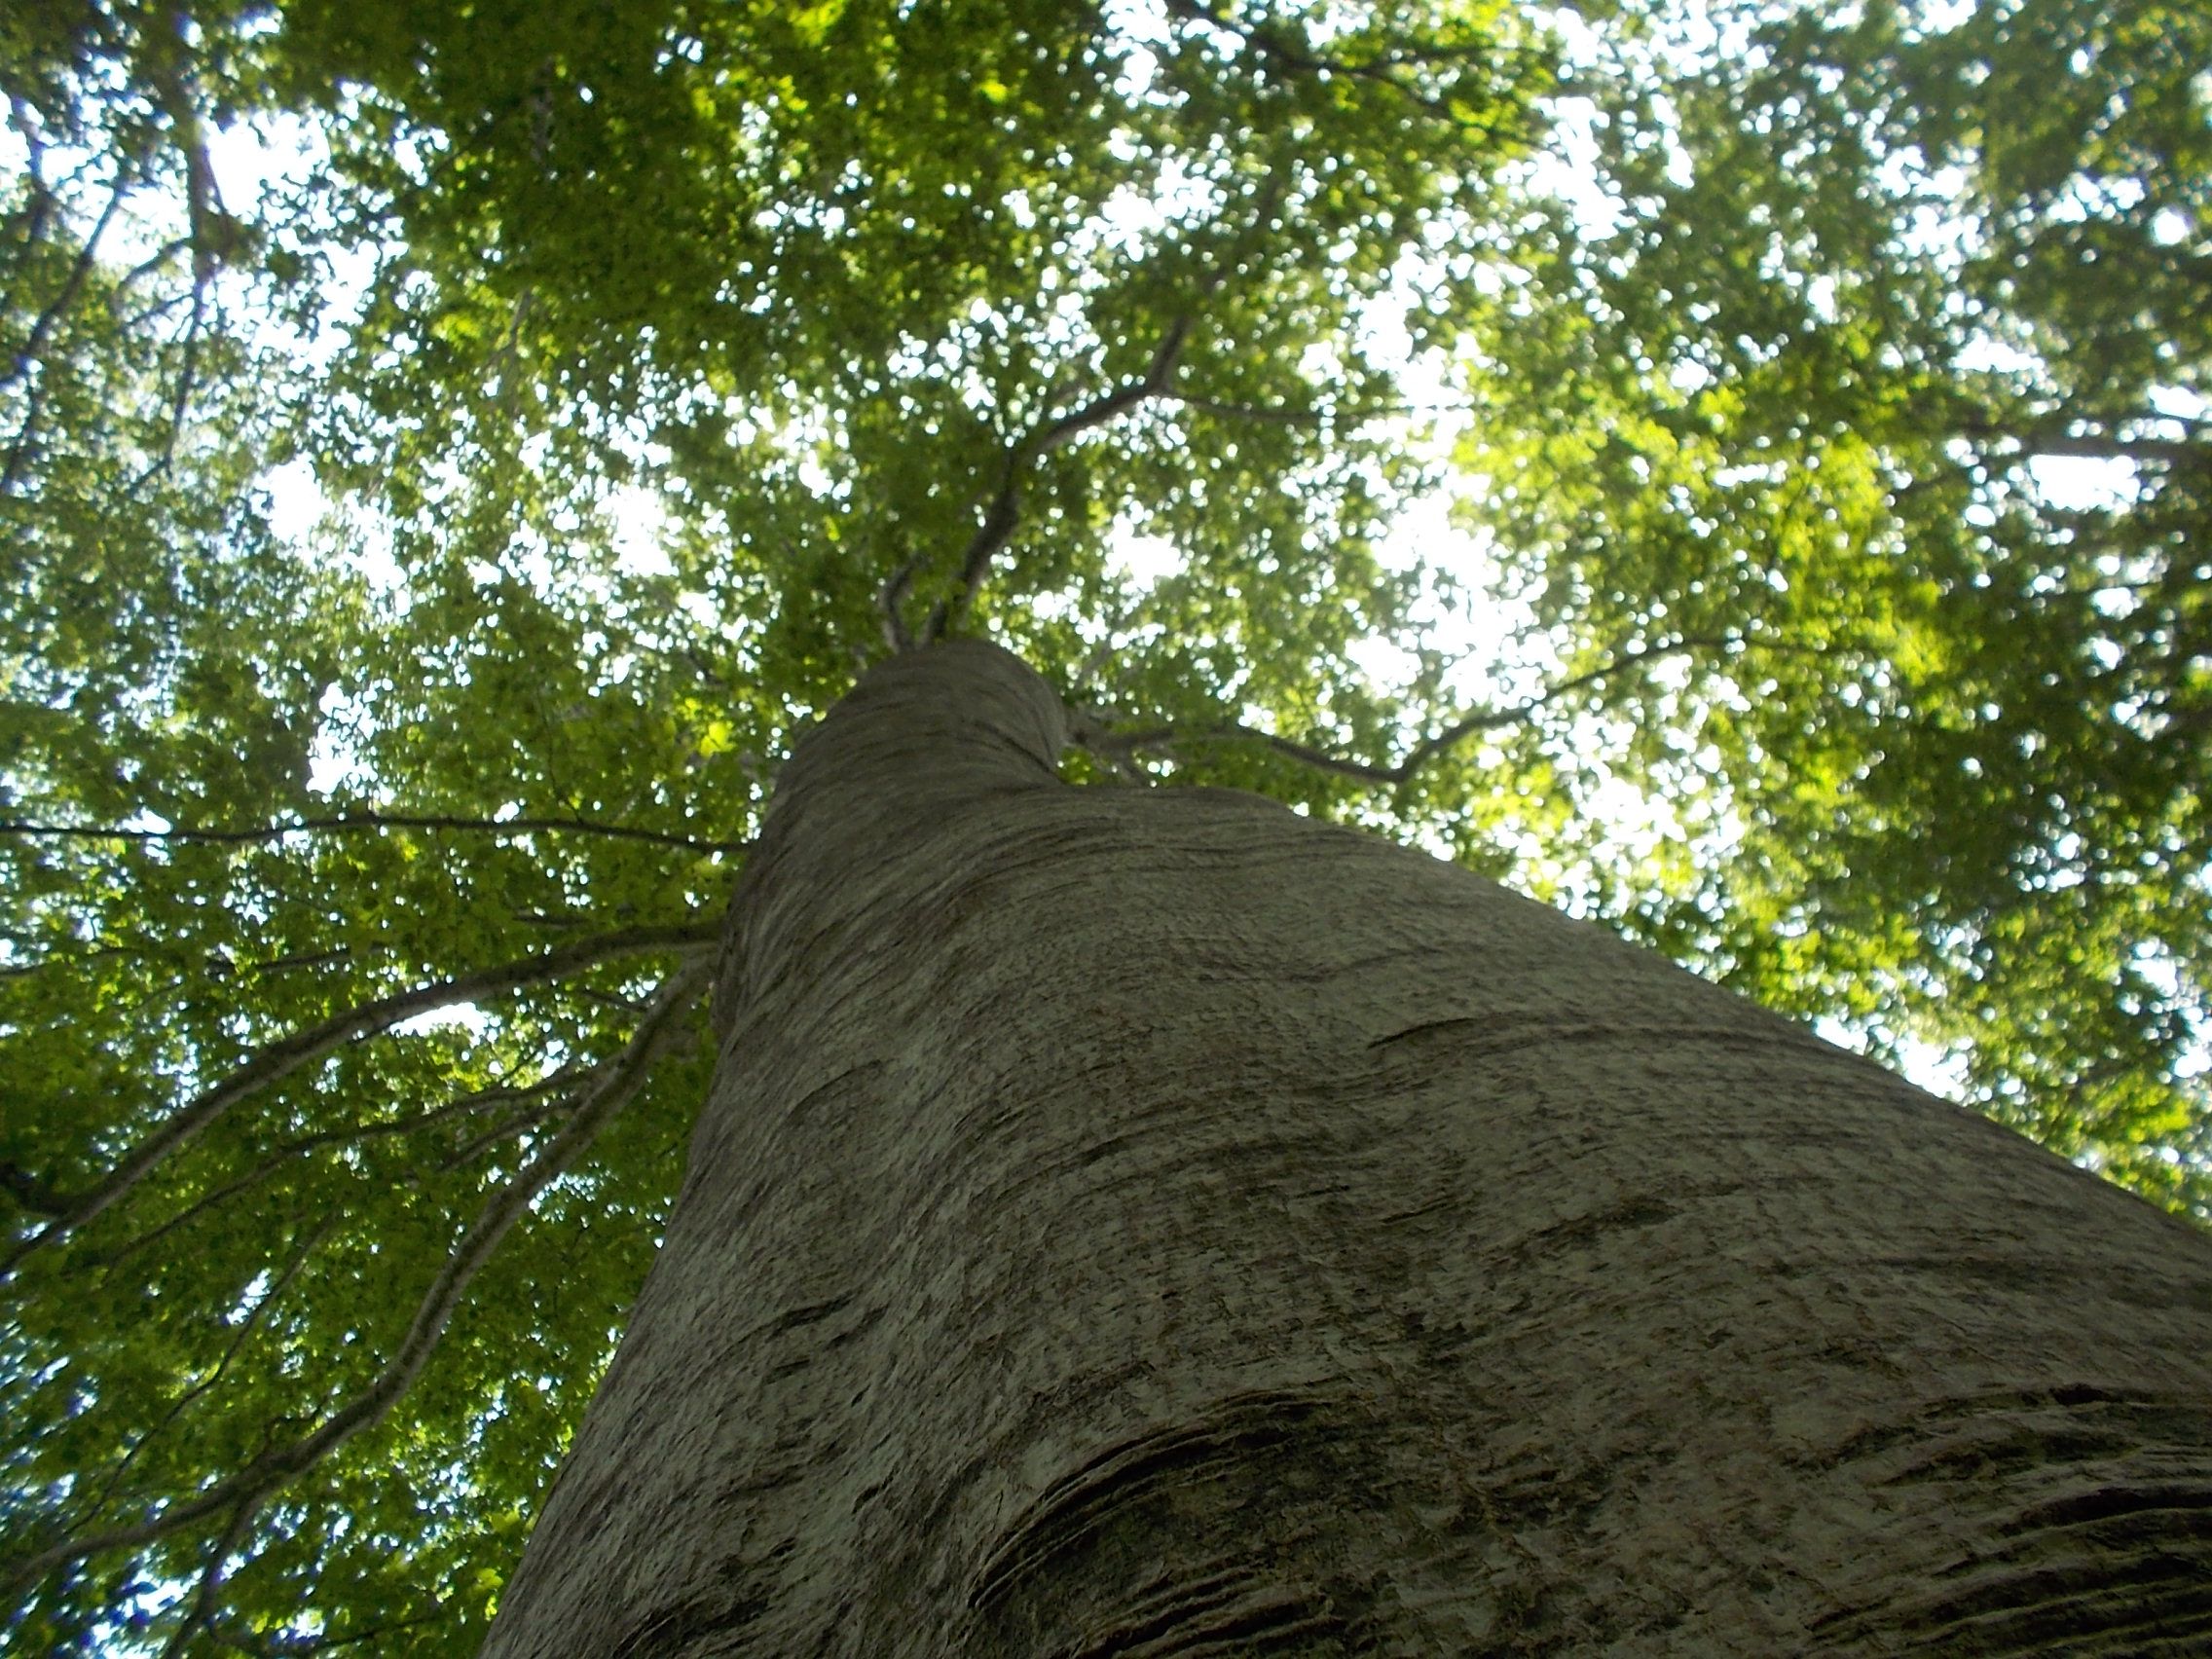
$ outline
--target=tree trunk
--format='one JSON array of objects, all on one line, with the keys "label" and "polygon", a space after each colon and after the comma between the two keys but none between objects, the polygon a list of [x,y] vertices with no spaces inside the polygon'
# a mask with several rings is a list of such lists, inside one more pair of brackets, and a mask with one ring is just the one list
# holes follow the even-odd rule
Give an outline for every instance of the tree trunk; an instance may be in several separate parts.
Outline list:
[{"label": "tree trunk", "polygon": [[996,648],[965,643],[879,668],[797,748],[739,897],[722,988],[725,1049],[663,1251],[504,1603],[487,1652],[503,1656],[1377,1653],[2183,1653],[2212,1642],[2212,1241],[2032,1145],[1652,956],[1445,864],[1235,793],[1064,788],[1053,775],[1062,716],[1041,681]]}]

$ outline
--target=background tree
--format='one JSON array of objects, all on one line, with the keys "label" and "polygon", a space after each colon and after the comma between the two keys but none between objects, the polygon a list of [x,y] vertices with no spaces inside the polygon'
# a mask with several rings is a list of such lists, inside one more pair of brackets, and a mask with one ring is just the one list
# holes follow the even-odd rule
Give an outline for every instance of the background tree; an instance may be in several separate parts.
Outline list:
[{"label": "background tree", "polygon": [[[1641,14],[1588,13],[1603,53],[1501,6],[830,4],[815,7],[288,5],[18,9],[0,24],[15,179],[0,209],[0,420],[8,556],[0,694],[9,1251],[5,1508],[16,1638],[31,1648],[470,1650],[657,1239],[705,1072],[704,967],[777,760],[870,659],[948,632],[1007,642],[1088,710],[1078,776],[1257,788],[1315,814],[1392,828],[1605,915],[1783,1006],[1968,1047],[1974,1097],[2165,1200],[2203,1213],[2202,914],[2200,547],[2204,93],[2174,18],[2056,7],[1930,25],[1887,9],[1731,19],[1703,46]],[[1427,630],[1456,598],[1450,573],[1383,557],[1382,536],[1427,477],[1395,336],[1456,361],[1479,412],[1464,463],[1530,627],[1523,651],[1455,665]],[[1562,92],[1594,100],[1617,227],[1578,227],[1530,168]],[[1601,769],[1645,783],[1693,835],[1631,864],[1587,808]],[[2083,509],[2036,494],[2034,458],[2096,447],[2133,463],[2134,497]],[[224,188],[224,132],[246,125],[303,159],[254,196]],[[330,510],[306,526],[277,486],[307,477]],[[1173,558],[1144,580],[1117,551],[1147,536]],[[2007,95],[2007,77],[2080,89],[2062,101]]]}]

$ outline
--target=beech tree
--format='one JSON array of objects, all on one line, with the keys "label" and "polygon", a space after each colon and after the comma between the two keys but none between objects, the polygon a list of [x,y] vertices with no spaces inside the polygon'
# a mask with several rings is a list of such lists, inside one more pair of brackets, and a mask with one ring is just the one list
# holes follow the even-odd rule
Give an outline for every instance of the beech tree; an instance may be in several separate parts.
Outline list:
[{"label": "beech tree", "polygon": [[[1490,4],[402,5],[18,9],[0,21],[13,179],[0,205],[0,473],[11,578],[0,591],[1,994],[9,1638],[27,1651],[475,1652],[608,1651],[1133,1651],[1346,1646],[2180,1650],[2205,1631],[2207,1250],[2198,1234],[2013,1133],[2205,1220],[2204,417],[2204,24],[2151,6],[1534,13]],[[1942,1051],[1983,1123],[1672,966],[1658,951],[1882,1055]],[[1498,575],[1410,555],[1391,527],[1442,486]],[[2054,455],[2124,463],[2086,506],[2037,468]],[[1508,637],[1453,646],[1455,617],[1496,613]]]}]

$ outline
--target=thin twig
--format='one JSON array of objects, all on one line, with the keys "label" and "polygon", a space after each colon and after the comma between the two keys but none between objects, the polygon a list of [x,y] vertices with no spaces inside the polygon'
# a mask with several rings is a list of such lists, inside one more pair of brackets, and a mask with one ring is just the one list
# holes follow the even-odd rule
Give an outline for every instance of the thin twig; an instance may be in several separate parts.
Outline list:
[{"label": "thin twig", "polygon": [[231,1519],[211,1544],[206,1563],[200,1574],[196,1591],[181,1622],[162,1650],[161,1659],[180,1659],[189,1651],[193,1637],[208,1623],[215,1610],[215,1598],[225,1575],[223,1563],[238,1549],[263,1501],[258,1495],[249,1495],[240,1501]]},{"label": "thin twig", "polygon": [[161,830],[122,826],[80,826],[0,821],[0,836],[224,845],[275,840],[298,832],[342,832],[392,829],[413,829],[512,835],[538,832],[585,833],[715,853],[747,851],[751,842],[693,837],[673,832],[577,818],[526,817],[498,820],[429,814],[391,813],[374,810],[262,826],[239,827],[174,827]]},{"label": "thin twig", "polygon": [[1109,729],[1107,716],[1099,711],[1078,711],[1074,741],[1116,766],[1139,750],[1223,742],[1255,742],[1315,769],[1367,783],[1394,786],[1406,784],[1426,763],[1474,733],[1523,722],[1554,702],[1638,663],[1655,661],[1700,649],[1724,649],[1757,644],[1739,635],[1684,637],[1667,644],[1631,646],[1607,663],[1553,683],[1533,697],[1506,708],[1477,711],[1419,743],[1395,764],[1383,765],[1339,755],[1233,721],[1193,730],[1167,723],[1119,733]]},{"label": "thin twig", "polygon": [[71,1207],[18,1245],[0,1270],[0,1277],[11,1276],[29,1254],[62,1239],[118,1201],[170,1155],[203,1131],[236,1103],[335,1051],[355,1037],[377,1033],[420,1013],[497,996],[624,956],[667,952],[696,956],[719,943],[720,924],[688,924],[625,930],[374,1000],[264,1047],[234,1072],[179,1108],[104,1176],[70,1199]]},{"label": "thin twig", "polygon": [[535,1198],[591,1145],[608,1122],[641,1090],[654,1063],[683,1028],[678,1016],[691,1008],[712,979],[713,964],[695,962],[674,973],[663,984],[653,1012],[561,1131],[505,1187],[489,1197],[424,1292],[407,1331],[377,1375],[345,1405],[301,1438],[262,1453],[240,1470],[145,1521],[56,1543],[25,1559],[10,1572],[3,1593],[16,1593],[55,1569],[93,1555],[149,1544],[241,1503],[262,1501],[387,1414],[426,1366],[471,1281]]},{"label": "thin twig", "polygon": [[294,1161],[321,1148],[409,1133],[438,1122],[493,1106],[533,1100],[576,1082],[581,1069],[571,1065],[556,1072],[535,1085],[524,1087],[497,1087],[463,1095],[410,1117],[346,1126],[303,1136],[274,1148],[259,1165],[201,1198],[182,1210],[112,1250],[99,1260],[100,1268],[111,1268],[209,1210],[269,1180]]}]

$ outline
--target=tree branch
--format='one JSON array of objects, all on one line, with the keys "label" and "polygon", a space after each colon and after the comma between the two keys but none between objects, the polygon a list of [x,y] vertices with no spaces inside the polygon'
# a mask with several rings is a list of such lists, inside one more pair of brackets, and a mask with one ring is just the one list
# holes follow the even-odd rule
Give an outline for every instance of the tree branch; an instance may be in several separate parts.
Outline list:
[{"label": "tree branch", "polygon": [[18,1593],[55,1569],[100,1553],[149,1544],[239,1505],[261,1502],[387,1415],[424,1369],[472,1280],[535,1197],[589,1147],[612,1117],[641,1090],[653,1065],[682,1028],[679,1016],[692,1007],[714,977],[712,962],[695,962],[668,977],[656,997],[654,1010],[568,1123],[509,1183],[486,1200],[425,1290],[408,1329],[389,1357],[366,1385],[306,1436],[261,1454],[242,1468],[145,1521],[56,1543],[27,1557],[7,1574],[6,1593]]},{"label": "tree branch", "polygon": [[577,818],[523,817],[502,820],[372,810],[264,826],[205,828],[180,827],[158,830],[116,826],[74,826],[0,820],[0,836],[226,845],[276,840],[296,832],[341,832],[393,829],[517,834],[539,832],[576,832],[716,853],[745,852],[752,843],[692,837],[674,832]]},{"label": "tree branch", "polygon": [[904,620],[903,608],[904,598],[923,561],[923,553],[917,552],[905,558],[879,591],[877,603],[886,645],[895,655],[913,648],[915,642]]},{"label": "tree branch", "polygon": [[46,174],[45,163],[47,148],[42,119],[34,108],[17,92],[8,93],[9,123],[24,146],[28,201],[19,215],[11,212],[8,225],[12,233],[19,223],[21,234],[21,251],[15,261],[9,283],[0,293],[0,313],[15,311],[18,295],[18,279],[33,269],[33,255],[45,236],[47,223],[59,200]]},{"label": "tree branch", "polygon": [[240,1500],[228,1524],[212,1542],[206,1562],[199,1576],[197,1588],[179,1625],[162,1650],[161,1659],[181,1659],[190,1651],[193,1637],[207,1626],[215,1611],[215,1599],[224,1577],[224,1562],[238,1549],[263,1501],[255,1494]]},{"label": "tree branch", "polygon": [[314,1250],[337,1228],[337,1219],[327,1218],[305,1235],[278,1274],[255,1302],[214,1367],[174,1400],[159,1421],[135,1439],[104,1482],[98,1495],[82,1511],[89,1520],[105,1507],[142,1451],[166,1432],[194,1401],[217,1385],[266,1316],[290,1287]]},{"label": "tree branch", "polygon": [[7,375],[0,377],[0,389],[28,375],[52,333],[64,317],[97,263],[97,248],[132,183],[129,173],[120,171],[110,190],[105,206],[90,228],[58,293],[42,309]]},{"label": "tree branch", "polygon": [[209,1634],[236,1651],[257,1655],[265,1659],[300,1659],[377,1640],[383,1636],[435,1622],[448,1614],[448,1606],[433,1599],[432,1610],[339,1636],[313,1636],[269,1635],[239,1629],[218,1619],[208,1623]]},{"label": "tree branch", "polygon": [[1235,419],[1322,429],[1350,426],[1384,418],[1474,413],[1474,405],[1436,402],[1376,404],[1348,410],[1318,406],[1247,404],[1209,398],[1179,391],[1167,394],[1167,399],[1179,406],[1223,419]]},{"label": "tree branch", "polygon": [[1109,730],[1100,711],[1078,711],[1073,741],[1117,766],[1140,750],[1223,742],[1255,742],[1315,769],[1366,783],[1396,786],[1409,782],[1423,765],[1474,733],[1523,722],[1554,702],[1638,663],[1663,659],[1700,649],[1722,649],[1755,644],[1739,635],[1688,636],[1670,643],[1628,647],[1608,663],[1555,682],[1533,697],[1509,707],[1474,712],[1415,746],[1396,764],[1382,765],[1338,755],[1297,741],[1232,722],[1194,730],[1167,723],[1119,733]]},{"label": "tree branch", "polygon": [[[1959,435],[1975,444],[2010,443],[2024,456],[2045,456],[2097,460],[2152,461],[2177,465],[2212,466],[2212,446],[2194,438],[2125,437],[2083,428],[2092,418],[2063,417],[2013,424],[1982,417],[1970,417],[1961,423]],[[2197,424],[2178,415],[2151,414],[2121,420],[2175,423],[2195,429]],[[2121,424],[2119,419],[2106,424]]]},{"label": "tree branch", "polygon": [[105,1269],[113,1267],[208,1210],[272,1178],[295,1159],[321,1148],[408,1133],[446,1119],[461,1116],[495,1105],[535,1101],[577,1081],[581,1069],[570,1065],[534,1085],[520,1088],[502,1086],[471,1092],[409,1117],[346,1126],[300,1137],[275,1147],[256,1167],[199,1198],[184,1209],[115,1248],[98,1264]]},{"label": "tree branch", "polygon": [[[1198,311],[1217,292],[1235,265],[1234,257],[1223,257],[1205,273],[1191,306],[1171,320],[1143,374],[1055,419],[1041,423],[1003,451],[999,487],[985,509],[983,520],[964,551],[953,594],[935,603],[916,643],[927,645],[967,620],[995,556],[1008,544],[1019,523],[1021,478],[1030,465],[1083,434],[1152,399],[1171,395],[1177,365]],[[915,561],[909,560],[883,592],[888,636],[896,648],[905,633],[896,608],[914,572]],[[1265,229],[1281,194],[1280,173],[1271,176],[1259,196],[1252,223],[1236,240]]]},{"label": "tree branch", "polygon": [[183,1105],[103,1177],[68,1200],[69,1208],[17,1247],[0,1270],[0,1279],[13,1274],[27,1256],[69,1235],[124,1197],[166,1158],[203,1131],[236,1103],[333,1052],[357,1036],[376,1034],[420,1013],[499,995],[623,956],[677,951],[696,957],[719,943],[719,924],[688,924],[625,930],[371,1001],[266,1046],[240,1067]]},{"label": "tree branch", "polygon": [[1008,544],[1019,523],[1021,479],[1028,466],[1088,431],[1168,390],[1194,318],[1188,313],[1173,319],[1144,374],[1050,422],[1041,424],[1004,452],[1000,485],[964,555],[952,597],[936,602],[921,632],[918,643],[926,645],[943,637],[947,627],[965,623],[994,558]]},{"label": "tree branch", "polygon": [[[128,173],[118,173],[107,203],[88,233],[59,293],[40,313],[9,373],[0,379],[0,387],[28,379],[46,347],[48,337],[73,304],[95,264],[97,247],[132,182]],[[0,497],[14,493],[29,463],[39,423],[45,412],[47,382],[43,376],[27,388],[24,415],[11,443],[5,462],[0,464]]]},{"label": "tree branch", "polygon": [[1462,48],[1404,49],[1382,52],[1370,58],[1355,61],[1317,55],[1303,44],[1295,44],[1279,30],[1216,13],[1200,0],[1165,0],[1169,16],[1238,37],[1274,65],[1291,72],[1323,76],[1338,75],[1372,82],[1390,90],[1425,112],[1457,128],[1478,126],[1452,108],[1449,102],[1410,85],[1393,73],[1394,69],[1466,60],[1487,55],[1493,50],[1489,42]]}]

